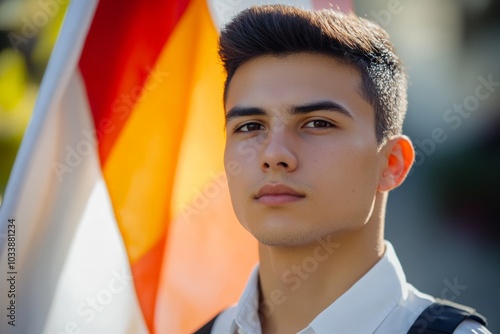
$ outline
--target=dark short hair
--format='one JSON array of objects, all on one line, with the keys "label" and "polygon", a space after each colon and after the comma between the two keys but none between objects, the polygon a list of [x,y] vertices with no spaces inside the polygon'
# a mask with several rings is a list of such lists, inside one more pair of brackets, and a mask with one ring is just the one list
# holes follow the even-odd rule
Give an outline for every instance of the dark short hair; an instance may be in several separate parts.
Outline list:
[{"label": "dark short hair", "polygon": [[241,12],[222,30],[219,42],[219,54],[227,74],[224,90],[224,101],[226,100],[227,88],[237,68],[246,62],[259,56],[270,55],[280,57],[303,52],[329,55],[342,62],[355,67],[360,71],[362,84],[359,93],[373,106],[375,113],[375,131],[378,142],[382,144],[388,137],[401,133],[407,106],[407,81],[405,71],[397,55],[386,31],[376,24],[350,13],[346,14],[333,10],[309,11],[294,7],[281,5],[254,6]]}]

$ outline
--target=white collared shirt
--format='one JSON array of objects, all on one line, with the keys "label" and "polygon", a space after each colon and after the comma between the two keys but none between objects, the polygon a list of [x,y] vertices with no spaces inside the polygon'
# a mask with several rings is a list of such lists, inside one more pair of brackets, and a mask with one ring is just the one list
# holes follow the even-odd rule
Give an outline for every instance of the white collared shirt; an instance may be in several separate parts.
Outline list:
[{"label": "white collared shirt", "polygon": [[[407,333],[409,329],[423,310],[433,303],[433,297],[420,292],[410,284],[406,282],[406,278],[399,261],[391,244],[386,241],[386,250],[384,256],[359,280],[347,291],[324,310],[305,328],[297,334],[330,334],[334,333],[365,334],[371,333],[378,334],[396,334]],[[212,333],[219,334],[261,334],[261,326],[258,313],[259,294],[258,279],[258,265],[253,271],[241,297],[237,304],[221,313],[214,323]],[[485,327],[473,321],[466,320],[455,330],[455,334],[491,334]]]}]

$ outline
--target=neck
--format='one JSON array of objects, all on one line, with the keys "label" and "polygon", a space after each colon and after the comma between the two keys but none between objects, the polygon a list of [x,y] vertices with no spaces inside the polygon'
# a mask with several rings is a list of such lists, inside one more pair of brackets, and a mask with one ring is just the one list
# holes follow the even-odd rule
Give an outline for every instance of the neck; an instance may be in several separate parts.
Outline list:
[{"label": "neck", "polygon": [[307,326],[315,317],[336,300],[377,263],[383,255],[384,251],[383,236],[383,214],[379,214],[361,228],[356,230],[327,236],[311,244],[295,247],[273,247],[259,244],[260,264],[259,276],[260,280],[260,305],[259,310],[263,333],[272,333],[276,334],[298,332]]}]

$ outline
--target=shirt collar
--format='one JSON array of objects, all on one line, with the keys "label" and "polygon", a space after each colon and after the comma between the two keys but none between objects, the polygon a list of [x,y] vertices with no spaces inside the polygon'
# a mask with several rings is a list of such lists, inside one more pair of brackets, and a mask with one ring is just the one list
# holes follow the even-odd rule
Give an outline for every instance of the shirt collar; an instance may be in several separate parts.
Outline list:
[{"label": "shirt collar", "polygon": [[258,312],[259,298],[259,265],[257,265],[252,272],[245,288],[238,302],[235,312],[234,321],[232,326],[231,333],[244,333],[261,334],[261,326]]},{"label": "shirt collar", "polygon": [[399,261],[391,244],[386,241],[386,250],[383,257],[359,280],[347,291],[313,320],[307,329],[298,333],[310,332],[309,327],[317,334],[330,333],[373,333],[399,302],[407,297],[406,278]]},{"label": "shirt collar", "polygon": [[[347,291],[328,307],[324,310],[303,330],[297,334],[313,333],[317,334],[336,333],[373,333],[399,302],[407,297],[406,278],[399,261],[391,244],[385,240],[386,249],[384,255],[370,270]],[[253,271],[238,303],[232,328],[232,333],[244,333],[261,334],[261,329],[258,311],[259,296],[258,283],[258,265]]]}]

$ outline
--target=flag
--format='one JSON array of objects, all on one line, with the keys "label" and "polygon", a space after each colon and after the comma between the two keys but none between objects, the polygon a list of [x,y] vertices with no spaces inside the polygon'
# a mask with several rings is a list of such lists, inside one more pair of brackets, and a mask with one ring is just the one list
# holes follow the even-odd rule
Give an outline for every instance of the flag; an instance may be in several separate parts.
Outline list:
[{"label": "flag", "polygon": [[[60,34],[45,74],[31,121],[18,153],[0,211],[0,268],[4,278],[0,280],[1,333],[189,333],[238,299],[250,271],[257,261],[256,242],[238,223],[232,210],[222,160],[224,141],[224,117],[222,98],[224,74],[217,56],[218,30],[230,17],[251,4],[243,1],[207,0],[146,1],[89,0],[71,2]],[[331,1],[289,1],[307,8],[331,7]]]}]

